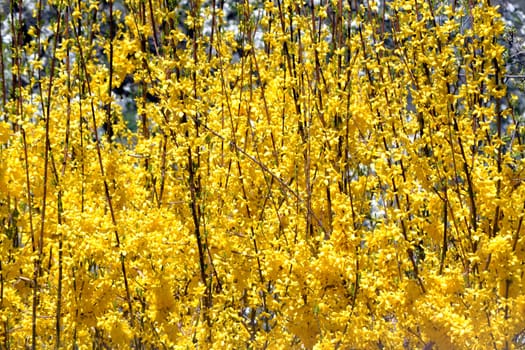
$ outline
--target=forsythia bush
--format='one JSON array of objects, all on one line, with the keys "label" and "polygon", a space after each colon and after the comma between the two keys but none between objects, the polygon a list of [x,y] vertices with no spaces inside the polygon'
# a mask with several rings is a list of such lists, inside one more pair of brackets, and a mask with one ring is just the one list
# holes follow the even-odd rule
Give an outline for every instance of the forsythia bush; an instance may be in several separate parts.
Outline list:
[{"label": "forsythia bush", "polygon": [[[1,80],[0,123],[0,348],[117,348],[151,349],[182,348],[453,349],[513,349],[525,345],[525,241],[524,130],[513,110],[514,100],[506,91],[504,49],[499,40],[505,28],[496,10],[488,1],[372,0],[206,2],[167,0],[42,0],[29,9],[29,1],[12,0],[2,20]],[[32,22],[23,22],[21,11],[32,11]]]}]

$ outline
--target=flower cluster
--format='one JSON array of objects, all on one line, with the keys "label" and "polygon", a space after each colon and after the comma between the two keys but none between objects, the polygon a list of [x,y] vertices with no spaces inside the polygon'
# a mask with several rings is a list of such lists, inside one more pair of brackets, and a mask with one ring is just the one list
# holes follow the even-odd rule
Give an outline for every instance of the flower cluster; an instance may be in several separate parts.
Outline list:
[{"label": "flower cluster", "polygon": [[273,348],[512,348],[525,343],[525,299],[523,273],[525,257],[523,182],[525,132],[514,115],[505,83],[504,49],[499,40],[505,29],[497,11],[488,1],[321,1],[273,0],[238,3],[164,0],[50,1],[35,8],[29,22],[22,21],[23,1],[12,1],[1,39],[0,164],[0,348],[180,348],[184,347]]}]

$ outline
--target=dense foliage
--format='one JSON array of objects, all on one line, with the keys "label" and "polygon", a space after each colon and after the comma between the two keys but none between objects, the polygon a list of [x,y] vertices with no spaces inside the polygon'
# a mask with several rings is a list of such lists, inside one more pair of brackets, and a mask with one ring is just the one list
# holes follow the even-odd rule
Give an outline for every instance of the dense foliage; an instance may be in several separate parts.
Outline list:
[{"label": "dense foliage", "polygon": [[[0,348],[127,348],[144,349],[182,347],[271,348],[481,348],[508,349],[525,344],[524,215],[524,130],[513,108],[517,99],[507,92],[503,38],[505,27],[496,9],[488,1],[392,0],[307,1],[283,0],[248,2],[153,0],[99,1],[41,0],[32,8],[21,0],[12,0],[0,20],[10,25],[1,28],[0,173]],[[23,11],[31,11],[31,21],[22,20]]]}]

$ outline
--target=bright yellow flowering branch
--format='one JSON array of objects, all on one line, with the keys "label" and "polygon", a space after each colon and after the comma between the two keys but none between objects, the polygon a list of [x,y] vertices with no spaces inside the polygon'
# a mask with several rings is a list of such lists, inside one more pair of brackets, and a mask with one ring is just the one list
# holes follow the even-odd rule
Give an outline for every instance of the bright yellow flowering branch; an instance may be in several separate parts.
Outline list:
[{"label": "bright yellow flowering branch", "polygon": [[[171,348],[185,347],[272,348],[509,348],[522,346],[525,326],[522,270],[525,249],[523,238],[523,128],[513,114],[506,86],[504,49],[499,40],[505,28],[496,8],[485,2],[413,1],[261,1],[241,3],[161,0],[91,1],[39,3],[34,15],[37,26],[22,29],[23,15],[12,0],[7,18],[10,41],[1,47],[2,92],[0,130],[0,258],[0,347],[10,349],[22,347]],[[50,23],[45,17],[46,12],[57,13]]]}]

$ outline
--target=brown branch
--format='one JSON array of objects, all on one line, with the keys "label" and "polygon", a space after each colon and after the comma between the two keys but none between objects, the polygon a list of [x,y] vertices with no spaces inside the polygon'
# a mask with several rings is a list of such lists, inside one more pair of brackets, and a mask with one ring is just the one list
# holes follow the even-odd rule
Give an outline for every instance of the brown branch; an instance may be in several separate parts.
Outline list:
[{"label": "brown branch", "polygon": [[[99,138],[97,130],[96,116],[93,98],[89,98],[95,141],[95,145],[99,167],[104,186],[105,197],[110,213],[112,222],[114,229],[114,233],[116,241],[116,247],[121,249],[121,246],[118,229],[111,197],[108,184],[106,177],[102,159],[101,148],[101,142]],[[128,305],[129,311],[130,325],[133,326],[133,311],[127,275],[125,263],[125,254],[121,250],[120,255],[121,269],[125,286],[126,297]],[[75,32],[75,39],[78,47],[80,63],[86,79],[87,88],[89,96],[92,97],[92,91],[84,53],[80,41],[78,33],[80,33],[80,27]]]}]

